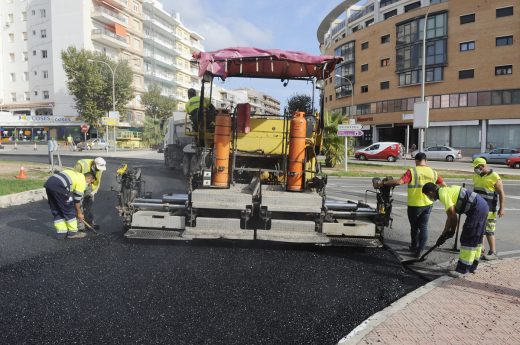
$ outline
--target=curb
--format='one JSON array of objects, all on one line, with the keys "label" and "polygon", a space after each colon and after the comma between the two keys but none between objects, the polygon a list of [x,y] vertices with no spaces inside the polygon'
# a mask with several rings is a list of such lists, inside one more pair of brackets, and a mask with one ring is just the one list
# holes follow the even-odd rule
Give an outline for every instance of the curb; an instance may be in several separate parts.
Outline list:
[{"label": "curb", "polygon": [[39,188],[41,189],[31,190],[27,191],[3,196],[0,196],[0,208],[6,208],[12,206],[27,204],[28,203],[43,200],[47,198],[46,195],[45,188]]},{"label": "curb", "polygon": [[414,301],[437,287],[441,286],[444,282],[455,279],[447,276],[441,276],[433,281],[409,293],[382,310],[376,313],[364,321],[338,342],[337,345],[353,345],[357,344],[369,333],[377,326],[383,322],[393,314],[401,310]]}]

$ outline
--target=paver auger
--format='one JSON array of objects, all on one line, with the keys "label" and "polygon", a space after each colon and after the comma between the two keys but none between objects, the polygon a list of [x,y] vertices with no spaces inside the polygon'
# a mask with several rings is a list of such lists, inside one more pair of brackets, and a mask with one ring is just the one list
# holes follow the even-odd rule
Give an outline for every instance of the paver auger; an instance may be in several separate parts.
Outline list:
[{"label": "paver auger", "polygon": [[187,132],[194,140],[182,150],[191,157],[183,161],[189,165],[187,180],[187,194],[164,195],[161,199],[145,199],[140,192],[130,193],[122,186],[140,186],[135,181],[122,184],[121,194],[134,197],[121,198],[120,212],[124,220],[127,238],[185,240],[204,239],[262,240],[288,242],[324,244],[379,244],[391,219],[391,191],[376,189],[378,206],[374,208],[363,202],[341,202],[326,198],[327,176],[322,173],[316,156],[321,152],[324,123],[323,112],[323,97],[321,97],[321,113],[297,111],[293,114],[275,115],[252,113],[250,104],[239,104],[233,109],[211,109],[203,99],[212,97],[214,78],[226,79],[232,77],[277,79],[286,85],[289,80],[305,82],[312,87],[312,104],[314,104],[314,92],[318,85],[331,75],[341,58],[330,56],[312,56],[305,53],[251,48],[230,48],[213,52],[199,53],[195,58],[202,78],[199,111],[192,119],[187,115]]}]

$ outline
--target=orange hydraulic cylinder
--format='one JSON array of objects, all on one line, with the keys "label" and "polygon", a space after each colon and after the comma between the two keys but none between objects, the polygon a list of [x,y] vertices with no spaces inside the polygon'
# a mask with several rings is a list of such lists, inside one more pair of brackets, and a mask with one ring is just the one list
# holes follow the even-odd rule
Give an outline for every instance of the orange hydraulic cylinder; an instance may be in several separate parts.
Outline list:
[{"label": "orange hydraulic cylinder", "polygon": [[287,190],[292,191],[301,191],[303,188],[303,178],[305,162],[306,126],[305,112],[296,112],[291,122],[290,131],[289,152],[288,169]]},{"label": "orange hydraulic cylinder", "polygon": [[212,185],[216,187],[225,188],[229,187],[229,161],[231,137],[231,131],[232,123],[230,115],[227,113],[221,112],[217,114],[215,121],[214,149],[215,161],[212,177]]}]

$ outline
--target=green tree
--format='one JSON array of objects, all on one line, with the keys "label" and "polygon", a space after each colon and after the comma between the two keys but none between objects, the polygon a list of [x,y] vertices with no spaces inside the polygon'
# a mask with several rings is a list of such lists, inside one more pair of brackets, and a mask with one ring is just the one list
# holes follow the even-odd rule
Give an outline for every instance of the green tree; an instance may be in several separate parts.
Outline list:
[{"label": "green tree", "polygon": [[330,114],[326,113],[324,120],[325,120],[323,142],[323,153],[325,156],[325,167],[334,167],[337,163],[341,163],[343,160],[345,150],[344,139],[345,138],[337,136],[338,125],[342,123],[343,116],[339,113],[334,113]]},{"label": "green tree", "polygon": [[302,111],[306,113],[311,113],[313,108],[312,105],[312,100],[310,96],[303,94],[295,94],[289,98],[287,108],[288,113],[292,115],[294,112],[298,111]]},{"label": "green tree", "polygon": [[173,113],[177,108],[177,101],[168,97],[161,95],[162,88],[158,85],[154,84],[149,87],[147,92],[142,95],[141,102],[145,109],[146,118],[154,120],[152,121],[147,121],[148,125],[145,124],[143,135],[147,138],[150,145],[156,145],[162,141],[162,129],[166,120],[173,115]]},{"label": "green tree", "polygon": [[161,126],[160,119],[146,116],[145,119],[143,133],[143,141],[145,145],[153,147],[158,145],[162,142],[163,138],[161,132]]},{"label": "green tree", "polygon": [[72,46],[61,52],[62,64],[68,79],[67,86],[70,93],[74,98],[76,109],[80,115],[81,119],[95,127],[101,127],[101,117],[106,116],[107,112],[112,110],[113,105],[112,100],[112,73],[108,67],[104,63],[88,61],[92,60],[102,61],[110,65],[115,72],[115,89],[116,109],[123,115],[125,107],[133,96],[132,84],[133,74],[127,62],[123,61],[115,62],[100,52],[91,51],[83,49],[79,50]]}]

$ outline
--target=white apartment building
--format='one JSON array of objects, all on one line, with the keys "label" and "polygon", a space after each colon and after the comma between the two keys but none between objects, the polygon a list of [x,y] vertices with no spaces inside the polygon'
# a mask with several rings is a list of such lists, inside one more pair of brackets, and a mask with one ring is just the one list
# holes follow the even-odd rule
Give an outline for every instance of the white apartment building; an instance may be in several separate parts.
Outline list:
[{"label": "white apartment building", "polygon": [[187,100],[187,89],[192,88],[198,89],[200,85],[197,68],[191,65],[190,61],[194,52],[199,52],[204,50],[201,42],[204,37],[182,25],[179,12],[171,14],[164,10],[162,4],[156,0],[144,0],[143,7],[144,31],[144,62],[145,86],[156,84],[162,87],[162,95],[174,98],[178,101],[178,110],[183,111]]},{"label": "white apartment building", "polygon": [[247,102],[251,104],[251,113],[254,114],[280,115],[280,101],[271,96],[257,90],[248,88],[234,90],[244,92],[247,96]]},{"label": "white apartment building", "polygon": [[[140,103],[140,94],[144,93],[142,0],[3,0],[0,9],[0,107],[17,115],[24,115],[23,120],[18,126],[37,127],[40,121],[49,124],[49,116],[58,116],[50,119],[58,119],[56,127],[48,129],[53,137],[61,138],[68,133],[68,126],[77,127],[78,119],[73,100],[67,89],[67,79],[62,66],[61,51],[70,46],[103,52],[114,60],[128,60],[134,73],[133,85],[136,97],[128,105],[126,118],[136,126],[144,121],[144,111]],[[37,116],[48,116],[41,119]]]}]

